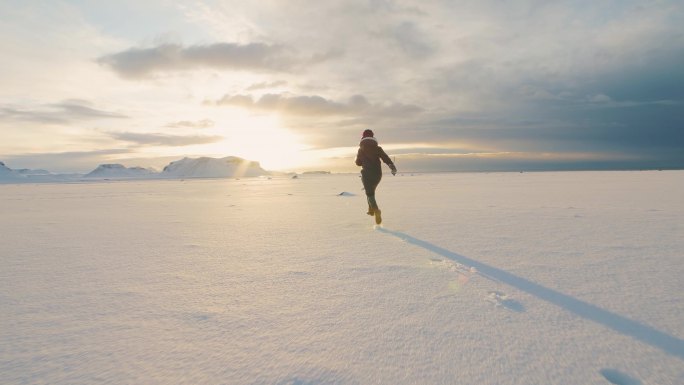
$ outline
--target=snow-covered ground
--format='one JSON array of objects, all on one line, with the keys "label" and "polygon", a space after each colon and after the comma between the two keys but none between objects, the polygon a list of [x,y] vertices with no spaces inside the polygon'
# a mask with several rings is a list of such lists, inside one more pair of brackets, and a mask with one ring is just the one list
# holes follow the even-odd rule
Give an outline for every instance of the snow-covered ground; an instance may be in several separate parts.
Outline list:
[{"label": "snow-covered ground", "polygon": [[385,175],[377,193],[385,222],[378,228],[366,214],[365,198],[357,175],[311,175],[293,179],[158,180],[67,184],[0,184],[0,384],[417,384],[684,384],[684,172],[600,172]]}]

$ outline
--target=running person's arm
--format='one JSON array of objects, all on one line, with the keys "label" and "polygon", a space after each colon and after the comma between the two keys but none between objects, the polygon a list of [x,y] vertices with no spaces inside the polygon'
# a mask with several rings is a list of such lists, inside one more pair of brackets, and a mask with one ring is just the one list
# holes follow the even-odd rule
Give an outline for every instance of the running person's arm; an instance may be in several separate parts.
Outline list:
[{"label": "running person's arm", "polygon": [[383,162],[387,164],[391,170],[392,174],[395,175],[397,171],[395,166],[391,159],[389,157],[384,151],[382,147],[378,147],[378,153],[383,161]]}]

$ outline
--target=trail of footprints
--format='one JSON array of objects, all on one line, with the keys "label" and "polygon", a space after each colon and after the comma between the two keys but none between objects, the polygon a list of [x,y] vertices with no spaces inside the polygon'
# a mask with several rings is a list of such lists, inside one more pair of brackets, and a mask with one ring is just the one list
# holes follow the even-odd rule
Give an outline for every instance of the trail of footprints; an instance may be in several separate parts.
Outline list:
[{"label": "trail of footprints", "polygon": [[[474,276],[479,274],[475,267],[470,267],[448,259],[430,258],[430,265],[456,273],[457,277],[457,285],[459,288],[465,285]],[[525,312],[526,309],[522,303],[512,298],[506,292],[495,290],[490,290],[485,293],[484,300],[492,304],[494,307],[520,313]],[[599,371],[602,376],[609,384],[620,385],[642,385],[641,381],[615,369],[605,368]]]},{"label": "trail of footprints", "polygon": [[[470,267],[448,259],[432,258],[430,260],[430,264],[439,268],[443,268],[455,273],[458,275],[458,285],[461,286],[465,285],[472,277],[478,275],[478,271],[474,267]],[[512,298],[507,294],[501,291],[493,290],[492,291],[488,291],[484,299],[496,307],[516,312],[524,312],[525,308],[523,304]]]}]

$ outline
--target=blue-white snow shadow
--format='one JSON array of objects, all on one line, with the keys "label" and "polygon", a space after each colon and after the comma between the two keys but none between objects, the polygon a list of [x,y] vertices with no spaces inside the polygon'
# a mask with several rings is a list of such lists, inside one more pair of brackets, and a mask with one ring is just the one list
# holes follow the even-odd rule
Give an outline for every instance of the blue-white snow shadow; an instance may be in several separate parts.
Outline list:
[{"label": "blue-white snow shadow", "polygon": [[614,369],[603,369],[599,372],[603,377],[611,383],[617,385],[642,385],[642,382],[628,375]]},{"label": "blue-white snow shadow", "polygon": [[530,281],[526,279],[450,251],[403,233],[378,227],[378,231],[397,237],[406,242],[420,247],[467,266],[473,267],[484,276],[499,281],[551,303],[586,319],[599,323],[613,330],[660,349],[667,353],[684,359],[684,341],[648,326],[612,312],[606,310]]}]

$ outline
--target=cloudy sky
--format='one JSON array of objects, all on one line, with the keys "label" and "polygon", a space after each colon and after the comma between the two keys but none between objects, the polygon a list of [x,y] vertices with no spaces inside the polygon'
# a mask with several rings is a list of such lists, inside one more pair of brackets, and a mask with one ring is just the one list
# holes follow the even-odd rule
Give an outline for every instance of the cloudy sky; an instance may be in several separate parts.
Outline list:
[{"label": "cloudy sky", "polygon": [[353,159],[361,132],[370,127],[386,151],[395,158],[400,171],[473,170],[651,168],[684,167],[684,5],[681,1],[427,0],[353,0],[173,1],[167,0],[71,1],[5,0],[0,3],[0,159],[12,168],[42,168],[57,172],[93,170],[100,162],[159,168],[184,156],[239,156],[258,161],[267,169],[354,171]]}]

